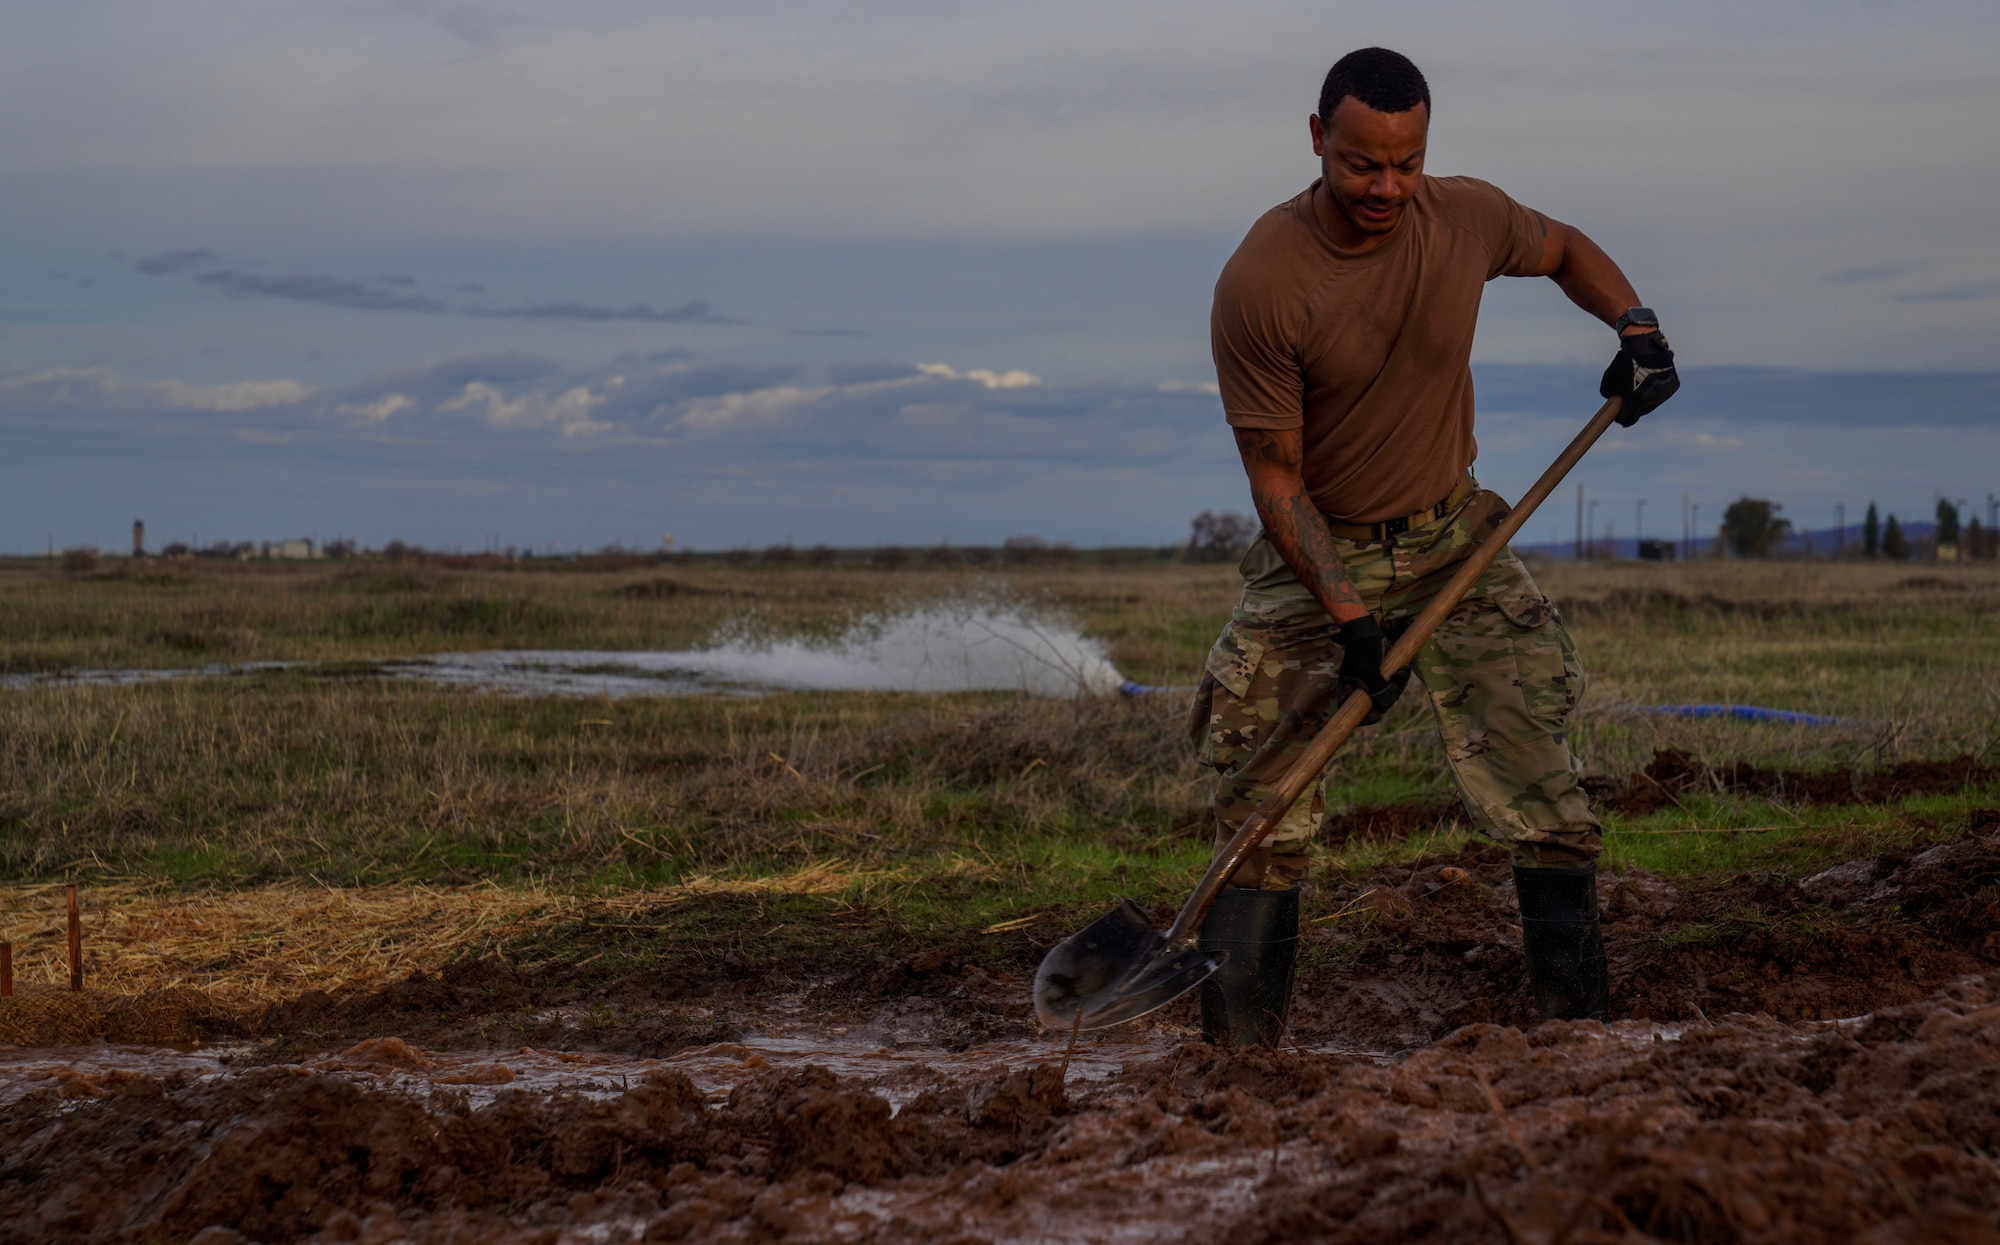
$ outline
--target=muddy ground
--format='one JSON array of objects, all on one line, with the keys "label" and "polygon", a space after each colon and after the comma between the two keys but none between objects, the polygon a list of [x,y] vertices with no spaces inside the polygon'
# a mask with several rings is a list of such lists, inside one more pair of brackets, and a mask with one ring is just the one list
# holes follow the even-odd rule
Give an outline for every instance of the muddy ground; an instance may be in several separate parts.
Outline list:
[{"label": "muddy ground", "polygon": [[[0,1071],[0,1241],[470,1240],[1015,1241],[1996,1241],[2000,1231],[2000,816],[1980,814],[1931,845],[1848,863],[1798,882],[1747,876],[1684,889],[1635,871],[1604,884],[1615,1006],[1612,1023],[1531,1024],[1506,859],[1485,845],[1389,867],[1314,897],[1290,1044],[1233,1054],[1199,1044],[1190,1001],[1085,1043],[1064,1077],[1061,1046],[1032,1030],[1024,981],[1047,938],[1029,931],[822,970],[742,961],[605,976],[485,960],[363,997],[308,996],[257,1014],[222,1014],[192,995],[68,1005],[81,1032],[133,1043],[202,1035],[226,1055],[148,1056],[131,1045],[9,1052]],[[0,1009],[0,1038],[32,1039],[31,1013],[59,1001],[30,994]]]}]

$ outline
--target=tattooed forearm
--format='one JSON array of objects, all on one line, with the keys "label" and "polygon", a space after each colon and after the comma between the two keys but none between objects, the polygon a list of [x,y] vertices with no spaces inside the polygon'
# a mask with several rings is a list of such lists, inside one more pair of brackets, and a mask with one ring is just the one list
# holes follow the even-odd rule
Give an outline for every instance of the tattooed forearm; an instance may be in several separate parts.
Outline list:
[{"label": "tattooed forearm", "polygon": [[1337,621],[1347,621],[1366,612],[1362,599],[1346,572],[1325,519],[1307,493],[1301,476],[1302,438],[1298,431],[1237,430],[1236,437],[1251,487],[1254,505],[1270,540],[1288,566]]}]

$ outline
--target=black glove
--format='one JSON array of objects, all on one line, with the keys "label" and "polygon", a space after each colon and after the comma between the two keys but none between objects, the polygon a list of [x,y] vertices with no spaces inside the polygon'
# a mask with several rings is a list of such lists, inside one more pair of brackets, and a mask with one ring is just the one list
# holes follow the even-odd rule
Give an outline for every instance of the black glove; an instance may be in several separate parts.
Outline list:
[{"label": "black glove", "polygon": [[1382,627],[1371,614],[1339,624],[1338,630],[1343,650],[1337,685],[1337,698],[1343,702],[1352,689],[1358,687],[1372,700],[1372,711],[1362,725],[1374,724],[1397,701],[1411,677],[1411,668],[1406,665],[1386,679],[1381,672],[1381,666],[1390,642]]},{"label": "black glove", "polygon": [[1603,373],[1599,392],[1604,398],[1621,397],[1624,403],[1616,422],[1630,428],[1641,417],[1673,396],[1680,386],[1675,367],[1673,353],[1662,333],[1656,329],[1646,332],[1621,336],[1619,353]]}]

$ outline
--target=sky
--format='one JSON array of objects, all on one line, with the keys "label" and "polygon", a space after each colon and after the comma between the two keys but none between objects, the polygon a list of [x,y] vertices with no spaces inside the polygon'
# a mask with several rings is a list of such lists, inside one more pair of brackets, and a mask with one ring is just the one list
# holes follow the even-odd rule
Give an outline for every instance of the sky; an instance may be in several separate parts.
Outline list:
[{"label": "sky", "polygon": [[[1327,65],[1351,47],[1386,44],[1423,66],[1436,102],[1428,171],[1481,176],[1602,243],[1661,314],[1686,380],[1676,400],[1596,448],[1576,476],[1623,538],[1643,496],[1650,535],[1677,535],[1683,497],[1713,517],[1737,495],[1771,497],[1804,529],[1831,526],[1836,503],[1928,518],[1939,495],[1985,507],[2000,478],[2000,7],[1988,3],[1237,3],[707,3],[190,0],[52,5],[0,2],[0,552],[125,543],[137,517],[155,543],[311,536],[446,547],[678,547],[973,542],[1030,534],[1082,544],[1175,542],[1198,510],[1249,508],[1207,353],[1213,279],[1251,221],[1316,175],[1305,127]],[[1475,353],[1482,482],[1517,496],[1590,413],[1612,336],[1540,279],[1489,285]],[[1531,520],[1528,539],[1569,538],[1574,506]]]}]

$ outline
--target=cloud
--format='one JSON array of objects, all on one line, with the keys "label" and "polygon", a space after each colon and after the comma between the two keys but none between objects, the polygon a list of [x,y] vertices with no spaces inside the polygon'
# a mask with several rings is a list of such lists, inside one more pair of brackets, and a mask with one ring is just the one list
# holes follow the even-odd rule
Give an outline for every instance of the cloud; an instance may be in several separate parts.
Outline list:
[{"label": "cloud", "polygon": [[1023,370],[1015,369],[1002,373],[989,369],[971,369],[961,374],[948,365],[940,363],[920,363],[915,365],[918,372],[947,379],[963,379],[973,381],[989,389],[1008,389],[1038,386],[1042,384],[1041,378]]},{"label": "cloud", "polygon": [[220,269],[195,274],[193,279],[199,283],[234,295],[285,299],[354,309],[433,313],[450,311],[447,304],[425,295],[384,290],[359,282],[323,276],[285,276],[273,277]]},{"label": "cloud", "polygon": [[465,411],[483,404],[485,422],[498,428],[553,426],[559,428],[564,438],[586,436],[611,430],[611,425],[594,421],[591,411],[604,403],[605,397],[586,386],[574,386],[556,393],[530,392],[510,400],[500,388],[481,382],[472,382],[457,396],[441,404],[438,409],[443,412]]},{"label": "cloud", "polygon": [[745,424],[777,425],[787,416],[810,406],[833,391],[833,387],[805,389],[789,385],[743,393],[728,393],[712,398],[698,399],[688,403],[677,420],[683,428],[703,431],[730,428]]},{"label": "cloud", "polygon": [[218,385],[194,385],[172,380],[156,382],[150,387],[166,405],[177,408],[229,412],[296,404],[311,396],[311,391],[298,382],[290,380],[250,380]]},{"label": "cloud", "polygon": [[[635,516],[665,513],[684,538],[723,542],[809,531],[830,541],[890,538],[919,522],[926,531],[993,535],[1025,530],[1086,542],[1108,532],[1173,534],[1195,510],[1242,505],[1242,479],[1216,396],[1191,383],[996,384],[1008,371],[874,362],[825,369],[626,355],[578,368],[528,354],[495,353],[434,360],[314,392],[295,380],[256,378],[217,382],[121,375],[103,368],[0,370],[0,430],[17,454],[78,489],[126,470],[138,478],[168,462],[184,464],[219,498],[273,477],[310,481],[335,524],[365,523],[376,513],[356,497],[393,494],[450,531],[459,511],[434,500],[453,489],[490,498],[481,514],[546,534],[625,495]],[[1748,490],[1799,505],[1946,489],[1970,497],[1976,461],[1992,461],[2000,372],[1840,373],[1776,369],[1690,369],[1683,394],[1630,431],[1617,430],[1579,471],[1594,497],[1693,495],[1706,506]],[[1482,481],[1515,496],[1595,406],[1595,368],[1478,368]],[[63,495],[17,470],[45,510]],[[292,498],[272,496],[269,513],[291,514]]]},{"label": "cloud", "polygon": [[218,256],[205,249],[171,251],[134,264],[135,271],[149,275],[160,275],[183,272],[191,268],[213,264],[219,260]]},{"label": "cloud", "polygon": [[49,408],[109,414],[140,412],[151,409],[182,410],[230,413],[296,405],[311,396],[312,390],[293,380],[245,380],[216,385],[193,384],[176,380],[128,381],[106,368],[69,369],[57,368],[0,375],[0,409]]},{"label": "cloud", "polygon": [[675,308],[656,310],[645,302],[616,307],[568,301],[509,307],[464,307],[462,313],[475,317],[598,322],[619,321],[731,324],[739,322],[716,316],[707,302],[696,300]]},{"label": "cloud", "polygon": [[1849,268],[1827,274],[1823,279],[1835,283],[1876,283],[1890,280],[1916,272],[1928,266],[1927,261],[1893,261]]},{"label": "cloud", "polygon": [[507,351],[456,356],[399,369],[357,383],[329,395],[337,407],[346,406],[359,410],[392,395],[403,396],[405,404],[395,407],[396,411],[414,408],[436,409],[437,405],[461,394],[469,384],[480,383],[498,387],[515,386],[540,380],[560,371],[559,364],[540,356],[523,352]]},{"label": "cloud", "polygon": [[[646,301],[618,306],[566,300],[511,306],[453,305],[432,296],[415,292],[416,279],[395,274],[364,281],[321,275],[270,276],[225,265],[221,257],[206,249],[173,250],[132,264],[135,271],[148,275],[186,275],[196,282],[235,296],[276,298],[351,309],[432,314],[455,313],[473,317],[557,321],[737,324],[743,323],[717,315],[706,301],[692,300],[677,307],[656,309]],[[484,292],[479,285],[460,285],[459,292]]]},{"label": "cloud", "polygon": [[406,395],[398,393],[390,393],[368,402],[356,403],[342,403],[333,407],[334,413],[356,417],[366,422],[379,423],[386,421],[398,413],[415,405],[413,400]]}]

